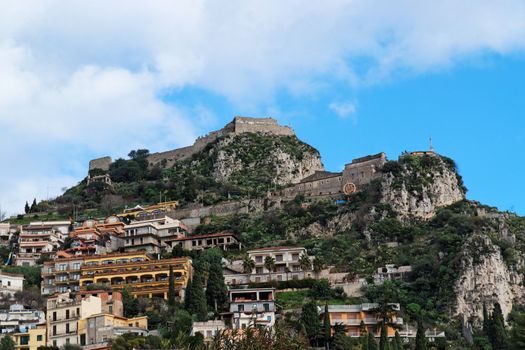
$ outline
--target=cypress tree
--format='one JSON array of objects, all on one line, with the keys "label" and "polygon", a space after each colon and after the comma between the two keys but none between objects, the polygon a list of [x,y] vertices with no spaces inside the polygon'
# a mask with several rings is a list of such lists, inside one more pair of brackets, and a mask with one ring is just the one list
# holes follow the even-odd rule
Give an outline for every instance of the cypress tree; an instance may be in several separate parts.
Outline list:
[{"label": "cypress tree", "polygon": [[173,307],[175,304],[176,297],[175,284],[173,268],[174,267],[170,265],[169,274],[169,280],[168,299],[168,305]]},{"label": "cypress tree", "polygon": [[328,304],[326,303],[325,302],[324,315],[323,321],[324,325],[324,335],[325,349],[329,349],[330,347],[331,332],[330,317],[328,309]]},{"label": "cypress tree", "polygon": [[315,302],[311,301],[303,305],[302,310],[301,317],[300,319],[301,323],[304,327],[307,336],[310,341],[310,344],[314,344],[320,332],[320,324],[318,314],[317,306]]},{"label": "cypress tree", "polygon": [[381,327],[381,331],[379,347],[380,350],[389,350],[388,336],[387,329],[387,325],[383,322],[382,326]]},{"label": "cypress tree", "polygon": [[491,319],[490,326],[489,339],[491,342],[493,350],[504,350],[506,347],[506,339],[507,335],[506,333],[502,311],[499,303],[495,303],[494,308]]},{"label": "cypress tree", "polygon": [[26,201],[24,209],[26,214],[30,212],[30,208],[28,202]]},{"label": "cypress tree", "polygon": [[188,283],[186,291],[185,305],[187,310],[190,314],[195,315],[198,321],[207,321],[207,306],[203,283],[203,278],[200,271],[196,269],[192,281]]},{"label": "cypress tree", "polygon": [[225,283],[222,269],[222,265],[219,259],[211,262],[209,266],[209,274],[207,286],[206,291],[206,297],[208,308],[213,310],[218,311],[219,306],[222,307],[225,303],[227,299],[227,288]]},{"label": "cypress tree", "polygon": [[37,204],[36,199],[35,197],[30,208],[30,212],[36,212],[37,210]]},{"label": "cypress tree", "polygon": [[368,350],[377,350],[377,345],[375,339],[374,334],[370,332],[369,334],[368,332]]},{"label": "cypress tree", "polygon": [[401,338],[397,330],[396,330],[395,334],[394,345],[394,349],[397,350],[402,350],[403,348]]},{"label": "cypress tree", "polygon": [[423,326],[423,324],[421,320],[419,320],[417,329],[416,338],[415,350],[427,350],[427,340],[425,334],[425,330]]},{"label": "cypress tree", "polygon": [[514,323],[512,329],[510,333],[510,342],[509,340],[510,349],[515,350],[521,349],[525,349],[525,313],[519,313],[514,318]]}]

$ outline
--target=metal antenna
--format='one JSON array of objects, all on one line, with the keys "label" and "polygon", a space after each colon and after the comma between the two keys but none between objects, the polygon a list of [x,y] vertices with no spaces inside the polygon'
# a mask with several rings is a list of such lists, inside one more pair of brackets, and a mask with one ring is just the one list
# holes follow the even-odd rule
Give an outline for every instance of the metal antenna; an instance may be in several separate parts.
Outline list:
[{"label": "metal antenna", "polygon": [[432,137],[430,137],[429,140],[429,151],[433,152],[434,151],[433,148],[432,141]]}]

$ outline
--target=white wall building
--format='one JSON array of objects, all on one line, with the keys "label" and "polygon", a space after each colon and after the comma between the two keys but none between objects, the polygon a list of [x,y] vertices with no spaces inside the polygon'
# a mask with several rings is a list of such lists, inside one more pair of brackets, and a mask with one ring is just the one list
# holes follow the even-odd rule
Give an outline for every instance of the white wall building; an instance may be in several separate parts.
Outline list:
[{"label": "white wall building", "polygon": [[233,289],[229,290],[230,312],[232,315],[232,329],[244,329],[253,326],[261,326],[272,327],[275,323],[275,288],[248,288],[246,289]]},{"label": "white wall building", "polygon": [[24,276],[23,275],[7,273],[0,270],[0,293],[6,293],[12,296],[18,291],[22,291],[23,289]]}]

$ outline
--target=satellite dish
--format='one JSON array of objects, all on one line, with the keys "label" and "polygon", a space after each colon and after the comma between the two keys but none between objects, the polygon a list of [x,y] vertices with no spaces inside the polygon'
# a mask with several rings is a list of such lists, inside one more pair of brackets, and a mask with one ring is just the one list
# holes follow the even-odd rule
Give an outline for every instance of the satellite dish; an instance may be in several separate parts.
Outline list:
[{"label": "satellite dish", "polygon": [[349,195],[356,192],[357,188],[355,184],[353,183],[349,182],[345,184],[343,188],[343,192],[345,195]]}]

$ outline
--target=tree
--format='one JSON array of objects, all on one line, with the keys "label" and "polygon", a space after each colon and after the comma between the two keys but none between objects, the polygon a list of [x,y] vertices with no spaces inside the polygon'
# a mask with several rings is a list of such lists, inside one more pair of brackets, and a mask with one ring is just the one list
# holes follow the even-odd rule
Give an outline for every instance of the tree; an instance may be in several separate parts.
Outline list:
[{"label": "tree", "polygon": [[310,271],[312,267],[312,263],[310,259],[307,254],[302,254],[299,259],[299,261],[300,267],[303,272],[306,271]]},{"label": "tree", "polygon": [[316,275],[317,276],[324,267],[324,261],[320,258],[316,256],[313,261],[313,270]]},{"label": "tree", "polygon": [[169,280],[168,299],[168,305],[172,307],[175,306],[176,296],[175,285],[175,281],[173,269],[173,266],[170,265],[169,272]]},{"label": "tree", "polygon": [[427,340],[425,334],[425,329],[424,329],[422,320],[420,319],[418,322],[416,337],[416,339],[415,350],[426,350],[427,348]]},{"label": "tree", "polygon": [[1,338],[0,343],[0,350],[15,350],[15,343],[13,339],[9,335],[5,335],[5,336]]},{"label": "tree", "polygon": [[209,309],[215,310],[215,312],[219,311],[219,307],[223,307],[227,300],[227,287],[225,283],[222,266],[221,260],[214,259],[209,265],[209,274],[207,286],[206,291],[206,298]]},{"label": "tree", "polygon": [[318,309],[316,304],[313,300],[303,305],[301,314],[300,321],[305,330],[307,336],[309,340],[312,345],[317,341],[318,336],[320,332],[320,324],[318,314]]},{"label": "tree", "polygon": [[35,197],[30,208],[29,212],[31,212],[32,213],[37,211],[37,204],[36,199]]},{"label": "tree", "polygon": [[266,256],[264,263],[265,268],[268,270],[269,274],[269,278],[271,281],[271,273],[274,271],[275,267],[275,260],[274,258],[270,256]]},{"label": "tree", "polygon": [[402,350],[403,348],[402,341],[400,336],[397,330],[395,332],[394,345],[394,349],[397,350]]},{"label": "tree", "polygon": [[368,332],[367,345],[368,350],[377,350],[377,344],[375,340],[374,334],[370,332],[369,334]]},{"label": "tree", "polygon": [[186,291],[186,307],[187,311],[194,315],[196,315],[197,321],[207,321],[207,305],[206,298],[204,290],[204,285],[202,273],[197,267],[195,273],[192,280],[188,285]]},{"label": "tree", "polygon": [[325,303],[324,312],[323,322],[324,328],[324,339],[325,349],[329,349],[330,347],[331,331],[330,316],[327,303]]},{"label": "tree", "polygon": [[24,209],[24,210],[27,215],[30,211],[30,208],[28,202],[26,201]]},{"label": "tree", "polygon": [[519,313],[514,316],[514,322],[512,328],[510,332],[509,344],[511,350],[525,349],[525,313]]},{"label": "tree", "polygon": [[388,335],[387,326],[384,322],[381,326],[381,331],[379,347],[380,350],[389,350]]},{"label": "tree", "polygon": [[255,263],[254,260],[249,257],[249,255],[246,255],[243,259],[243,272],[249,274],[247,273],[251,273],[255,267]]},{"label": "tree", "polygon": [[490,321],[490,326],[489,339],[491,343],[494,350],[504,350],[506,347],[506,340],[507,336],[505,328],[504,320],[500,304],[499,303],[495,303],[494,307]]}]

